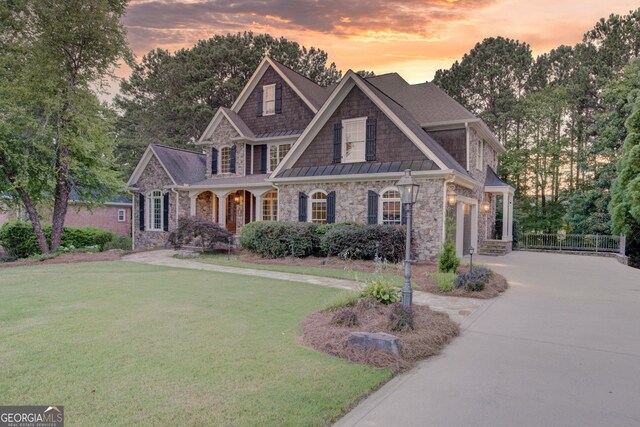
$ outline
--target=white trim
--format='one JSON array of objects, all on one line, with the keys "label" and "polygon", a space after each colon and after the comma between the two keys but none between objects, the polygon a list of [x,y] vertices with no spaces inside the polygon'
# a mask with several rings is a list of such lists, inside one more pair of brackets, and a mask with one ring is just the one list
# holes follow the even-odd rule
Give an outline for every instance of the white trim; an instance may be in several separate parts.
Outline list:
[{"label": "white trim", "polygon": [[[341,120],[342,131],[341,134],[341,163],[357,163],[366,161],[366,126],[367,118],[365,115],[364,117],[350,118]],[[346,160],[346,140],[347,134],[345,126],[352,123],[362,124],[363,137],[362,142],[362,157],[352,160]]]},{"label": "white trim", "polygon": [[478,216],[479,205],[478,200],[463,196],[456,196],[456,254],[459,258],[463,256],[464,233],[464,205],[469,205],[471,210],[470,215],[471,216],[470,221],[471,225],[470,234],[470,246],[474,247],[477,251],[478,237]]},{"label": "white trim", "polygon": [[507,193],[509,194],[513,194],[515,193],[515,189],[513,187],[509,186],[485,186],[484,188],[484,192],[491,193],[499,193],[503,194]]},{"label": "white trim", "polygon": [[236,125],[234,122],[225,111],[223,107],[219,107],[205,130],[195,145],[207,145],[213,142],[205,138],[209,137],[221,122],[223,117],[223,115],[240,136],[237,138],[247,138]]},{"label": "white trim", "polygon": [[316,189],[308,193],[307,202],[307,222],[312,223],[313,221],[312,216],[313,218],[313,204],[312,200],[313,200],[312,196],[318,193],[321,193],[325,195],[325,201],[324,199],[325,207],[325,224],[326,222],[326,215],[328,211],[328,192],[320,189]]},{"label": "white trim", "polygon": [[314,114],[318,112],[318,110],[302,93],[286,76],[279,68],[269,57],[265,57],[260,64],[247,83],[238,97],[235,101],[230,109],[235,112],[239,112],[257,85],[269,66],[275,70],[285,82],[288,86],[292,88],[297,95],[301,98]]},{"label": "white trim", "polygon": [[[102,205],[107,206],[115,206],[132,207],[132,203],[118,202],[107,202]],[[72,203],[79,203],[84,204],[84,202],[69,202]]]},{"label": "white trim", "polygon": [[[262,116],[271,116],[276,114],[276,85],[274,82],[273,84],[263,85],[262,88]],[[269,88],[273,88],[273,112],[269,113],[266,112],[266,105],[267,101],[266,96],[267,89],[271,89]]]},{"label": "white trim", "polygon": [[[234,173],[230,172],[231,160],[231,152],[233,145],[224,145],[217,148],[217,155],[218,157],[217,162],[218,170],[216,174],[214,175],[219,176],[225,176],[234,175]],[[225,147],[230,149],[229,158],[229,171],[227,172],[222,172],[222,151]],[[236,169],[236,175],[237,173],[237,167]]]},{"label": "white trim", "polygon": [[[378,213],[377,224],[383,224],[383,212],[384,202],[383,197],[386,192],[393,191],[400,192],[396,186],[389,186],[379,191],[378,196]],[[402,224],[402,202],[399,196],[397,199],[388,199],[386,200],[391,201],[398,200],[400,203],[400,224]]]},{"label": "white trim", "polygon": [[468,172],[470,169],[470,130],[468,124],[469,123],[465,123],[465,127],[466,147],[466,168],[465,168]]},{"label": "white trim", "polygon": [[234,141],[252,143],[249,145],[259,145],[269,143],[273,143],[278,142],[285,143],[289,142],[293,144],[298,138],[301,134],[295,134],[293,135],[287,135],[267,137],[262,138],[250,137],[244,137],[242,136],[238,137],[234,137],[229,140]]},{"label": "white trim", "polygon": [[298,140],[294,147],[289,154],[281,163],[271,176],[274,177],[285,167],[291,167],[301,156],[318,133],[351,90],[355,86],[362,90],[369,99],[404,133],[425,156],[434,162],[440,169],[444,170],[448,169],[441,159],[437,156],[407,127],[405,123],[394,114],[353,71],[349,70],[338,86],[312,120]]},{"label": "white trim", "polygon": [[278,165],[284,160],[284,157],[280,158],[280,146],[285,145],[290,145],[289,149],[287,153],[293,149],[294,143],[288,142],[280,143],[282,142],[273,143],[265,144],[267,147],[267,175],[273,172],[271,169],[271,147],[277,147]]},{"label": "white trim", "polygon": [[127,187],[130,188],[137,182],[151,159],[151,156],[155,156],[157,161],[159,162],[163,169],[174,185],[178,185],[177,184],[155,151],[152,145],[149,145],[147,148],[127,182]]},{"label": "white trim", "polygon": [[[126,210],[124,209],[118,209],[117,216],[118,223],[119,222],[126,222]],[[120,215],[122,212],[122,218],[124,219],[120,219]]]},{"label": "white trim", "polygon": [[[164,231],[164,194],[167,192],[160,188],[157,188],[150,190],[145,193],[145,231]],[[151,195],[155,192],[160,192],[160,227],[158,228],[152,227],[152,208],[153,210],[152,202],[156,197]]]}]

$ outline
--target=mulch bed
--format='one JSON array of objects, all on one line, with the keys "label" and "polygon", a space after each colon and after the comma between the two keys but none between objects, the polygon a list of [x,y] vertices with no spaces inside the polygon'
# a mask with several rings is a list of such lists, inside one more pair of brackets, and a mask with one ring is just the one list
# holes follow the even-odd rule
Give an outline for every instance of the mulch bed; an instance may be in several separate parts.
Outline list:
[{"label": "mulch bed", "polygon": [[[508,283],[504,277],[494,272],[492,279],[485,287],[483,291],[471,292],[460,289],[454,289],[449,292],[440,292],[431,274],[438,271],[437,263],[429,262],[412,264],[412,281],[416,286],[417,290],[423,291],[439,295],[465,297],[483,299],[489,299],[497,296],[508,288]],[[322,267],[353,271],[376,272],[376,265],[373,261],[347,260],[335,257],[314,257],[300,258],[293,260],[289,257],[273,259],[264,258],[256,254],[246,251],[238,251],[233,254],[239,256],[239,261],[260,264],[296,266]],[[404,268],[402,264],[387,264],[382,272],[386,274],[397,274],[402,280],[404,273]],[[459,267],[459,272],[468,272],[468,267]]]},{"label": "mulch bed", "polygon": [[119,250],[110,250],[110,251],[95,253],[74,253],[62,254],[54,258],[43,260],[28,260],[9,262],[0,262],[0,268],[4,268],[24,266],[59,264],[63,264],[85,262],[108,261],[120,260],[124,252]]},{"label": "mulch bed", "polygon": [[[348,360],[356,363],[397,370],[407,369],[420,360],[437,354],[455,337],[459,335],[460,330],[458,325],[445,314],[436,312],[425,306],[414,306],[414,329],[406,331],[391,331],[388,327],[388,306],[361,300],[354,308],[358,318],[358,325],[351,327],[336,325],[331,322],[334,312],[316,312],[309,315],[301,324],[303,331],[303,343],[315,350]],[[399,337],[401,357],[378,350],[367,349],[347,344],[349,333],[357,331],[364,332],[384,332]]]}]

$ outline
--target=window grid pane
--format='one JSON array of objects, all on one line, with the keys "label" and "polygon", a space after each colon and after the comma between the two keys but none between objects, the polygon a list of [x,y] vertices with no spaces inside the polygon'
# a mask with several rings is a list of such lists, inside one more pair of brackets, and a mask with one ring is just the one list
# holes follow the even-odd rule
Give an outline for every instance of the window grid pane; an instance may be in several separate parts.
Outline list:
[{"label": "window grid pane", "polygon": [[359,120],[344,122],[344,162],[357,162],[365,160],[365,136],[366,118]]},{"label": "window grid pane", "polygon": [[266,115],[275,114],[275,85],[263,86],[263,106],[264,114]]},{"label": "window grid pane", "polygon": [[262,221],[277,221],[277,191],[271,191],[265,195],[263,199],[263,216]]},{"label": "window grid pane", "polygon": [[402,210],[400,196],[399,192],[395,190],[389,190],[382,195],[382,224],[401,224],[401,218]]},{"label": "window grid pane", "polygon": [[162,227],[162,193],[159,191],[154,191],[152,194],[152,201],[151,220],[150,222],[154,230],[160,230]]},{"label": "window grid pane", "polygon": [[220,169],[221,173],[230,173],[230,168],[231,148],[229,147],[223,147],[220,152]]},{"label": "window grid pane", "polygon": [[327,205],[327,195],[321,192],[317,192],[312,195],[311,210],[311,223],[324,224],[326,223]]}]

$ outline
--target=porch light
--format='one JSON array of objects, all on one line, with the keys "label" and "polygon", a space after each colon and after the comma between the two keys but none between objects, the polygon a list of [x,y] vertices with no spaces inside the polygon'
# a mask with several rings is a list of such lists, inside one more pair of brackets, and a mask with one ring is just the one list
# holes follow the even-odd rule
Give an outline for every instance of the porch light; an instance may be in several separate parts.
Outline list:
[{"label": "porch light", "polygon": [[449,188],[447,192],[447,198],[448,204],[452,206],[456,204],[457,199],[455,190],[453,188]]},{"label": "porch light", "polygon": [[489,212],[491,207],[490,203],[485,201],[486,202],[482,202],[481,207],[483,212]]},{"label": "porch light", "polygon": [[411,175],[411,169],[405,169],[405,175],[397,182],[396,186],[400,192],[401,200],[402,204],[415,204],[417,200],[419,186]]},{"label": "porch light", "polygon": [[240,196],[239,194],[235,196],[234,200],[236,204],[240,204],[242,200],[241,194]]}]

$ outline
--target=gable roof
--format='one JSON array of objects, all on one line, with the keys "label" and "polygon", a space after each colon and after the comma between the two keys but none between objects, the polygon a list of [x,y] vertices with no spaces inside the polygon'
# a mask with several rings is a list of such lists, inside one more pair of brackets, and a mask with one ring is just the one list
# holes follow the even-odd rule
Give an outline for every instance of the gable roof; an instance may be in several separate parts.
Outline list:
[{"label": "gable roof", "polygon": [[138,163],[127,183],[127,187],[132,187],[138,180],[152,157],[155,156],[169,177],[172,181],[174,185],[182,185],[200,181],[206,177],[206,155],[201,153],[174,147],[157,144],[150,144]]},{"label": "gable roof", "polygon": [[[122,195],[116,195],[103,204],[107,205],[111,204],[116,205],[131,205],[132,201],[129,197]],[[77,203],[84,203],[85,201],[79,196],[77,188],[72,188],[69,194],[69,201]]]},{"label": "gable roof", "polygon": [[453,170],[468,178],[469,176],[465,169],[438,143],[425,132],[415,118],[398,103],[365,79],[349,70],[320,110],[314,117],[301,136],[272,174],[272,178],[280,177],[284,170],[292,167],[336,109],[344,100],[353,87],[358,86],[368,98],[389,117],[392,122],[424,153],[427,158],[433,161],[439,170]]},{"label": "gable roof", "polygon": [[224,107],[219,107],[209,124],[196,143],[198,145],[206,144],[210,135],[217,127],[225,117],[242,138],[254,138],[255,136],[253,132],[240,117],[236,112]]},{"label": "gable roof", "polygon": [[253,74],[232,106],[231,110],[237,113],[242,107],[257,84],[269,67],[273,68],[280,76],[296,93],[311,110],[315,114],[319,109],[331,93],[332,87],[322,87],[311,80],[301,75],[282,64],[266,56]]}]

